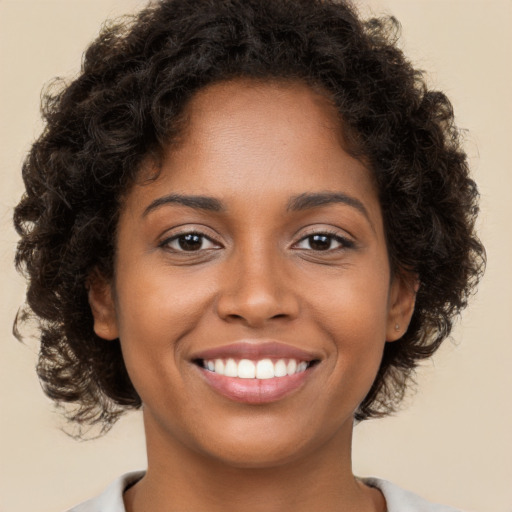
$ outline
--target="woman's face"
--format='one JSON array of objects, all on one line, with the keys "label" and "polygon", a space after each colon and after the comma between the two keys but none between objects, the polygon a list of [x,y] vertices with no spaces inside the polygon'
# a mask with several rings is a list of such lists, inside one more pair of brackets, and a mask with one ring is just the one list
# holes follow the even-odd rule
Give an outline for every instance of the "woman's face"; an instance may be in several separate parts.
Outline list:
[{"label": "woman's face", "polygon": [[380,206],[370,171],[343,150],[335,111],[324,97],[302,84],[268,84],[234,81],[210,86],[196,95],[187,108],[188,124],[179,145],[169,147],[156,180],[135,185],[125,199],[119,221],[115,277],[111,291],[94,284],[90,296],[97,334],[105,338],[120,338],[128,373],[143,402],[148,441],[179,446],[236,466],[252,467],[286,463],[340,439],[350,439],[354,412],[374,381],[386,341],[396,340],[405,330],[413,307],[413,291],[400,280],[391,278]]}]

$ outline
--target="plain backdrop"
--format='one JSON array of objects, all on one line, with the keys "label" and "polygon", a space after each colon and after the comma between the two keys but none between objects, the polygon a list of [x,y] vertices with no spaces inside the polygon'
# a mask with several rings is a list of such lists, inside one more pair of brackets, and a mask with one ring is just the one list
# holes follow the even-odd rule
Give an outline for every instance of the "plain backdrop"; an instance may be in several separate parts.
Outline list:
[{"label": "plain backdrop", "polygon": [[[447,92],[454,103],[458,124],[467,130],[467,147],[482,196],[479,230],[488,252],[488,269],[478,293],[456,328],[452,339],[418,373],[417,393],[409,395],[405,409],[395,417],[370,421],[355,428],[354,471],[361,476],[373,475],[389,479],[434,501],[438,501],[470,511],[512,512],[512,339],[509,326],[512,315],[512,180],[511,176],[512,116],[512,2],[487,0],[361,0],[357,3],[364,14],[393,13],[403,24],[402,46],[418,67],[428,71],[431,84]],[[122,472],[145,467],[145,453],[140,413],[129,414],[104,438],[83,442],[74,441],[61,431],[63,422],[41,390],[34,372],[37,343],[19,344],[12,335],[12,321],[24,297],[24,283],[12,267],[16,238],[11,221],[12,209],[22,193],[20,165],[30,145],[41,129],[39,118],[39,97],[41,86],[55,76],[72,77],[77,73],[84,48],[95,36],[104,19],[141,8],[146,2],[135,0],[0,0],[0,358],[0,512],[58,512],[98,493]]]}]

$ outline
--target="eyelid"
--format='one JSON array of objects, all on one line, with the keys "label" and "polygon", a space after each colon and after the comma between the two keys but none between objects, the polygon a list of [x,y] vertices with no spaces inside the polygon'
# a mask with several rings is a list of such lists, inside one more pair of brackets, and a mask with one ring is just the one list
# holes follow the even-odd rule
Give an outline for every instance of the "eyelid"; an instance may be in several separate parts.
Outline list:
[{"label": "eyelid", "polygon": [[214,247],[206,248],[202,248],[197,251],[187,251],[180,249],[170,247],[170,243],[175,241],[184,236],[189,235],[196,235],[204,239],[209,241],[212,245],[216,246],[215,249],[222,248],[222,244],[213,238],[213,237],[206,234],[199,229],[190,227],[188,228],[184,228],[179,231],[164,237],[158,244],[159,247],[164,248],[168,248],[176,252],[183,253],[191,253],[214,249]]},{"label": "eyelid", "polygon": [[[222,248],[223,246],[216,238],[206,233],[200,228],[189,226],[183,226],[176,233],[172,229],[167,231],[166,234],[158,244],[159,247],[168,248],[176,252],[183,253],[190,253]],[[343,234],[339,229],[332,227],[313,227],[300,234],[300,238],[292,244],[292,249],[309,237],[317,235],[324,235],[330,237],[339,243],[341,247],[332,248],[322,251],[316,251],[312,249],[299,248],[297,249],[318,252],[333,252],[352,248],[357,244],[351,237]],[[196,235],[209,242],[216,247],[203,248],[193,251],[186,251],[182,249],[174,248],[169,247],[171,243],[186,235]]]},{"label": "eyelid", "polygon": [[[334,228],[324,228],[318,227],[316,228],[312,228],[304,233],[302,233],[299,239],[294,243],[292,248],[297,246],[301,242],[312,236],[319,235],[323,235],[328,236],[332,238],[342,245],[341,246],[333,249],[329,249],[324,251],[315,251],[316,252],[333,252],[339,250],[354,248],[356,244],[354,240],[350,237],[343,234],[338,230]],[[307,250],[314,251],[313,249],[302,249],[300,250]]]}]

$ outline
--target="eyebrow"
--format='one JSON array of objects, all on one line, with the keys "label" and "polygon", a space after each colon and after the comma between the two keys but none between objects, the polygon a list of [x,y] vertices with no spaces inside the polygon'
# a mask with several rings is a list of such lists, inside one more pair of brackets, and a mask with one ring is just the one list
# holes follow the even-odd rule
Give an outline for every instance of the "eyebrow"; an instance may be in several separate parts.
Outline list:
[{"label": "eyebrow", "polygon": [[374,227],[367,210],[361,201],[351,196],[337,192],[322,192],[318,193],[304,193],[291,198],[288,204],[287,211],[301,211],[315,208],[335,203],[343,203],[356,209],[364,215],[372,227]]},{"label": "eyebrow", "polygon": [[147,206],[142,215],[143,217],[152,211],[164,205],[175,204],[186,206],[191,208],[214,212],[220,212],[225,210],[223,204],[216,198],[205,196],[191,195],[171,194],[159,198],[153,201]]},{"label": "eyebrow", "polygon": [[[331,204],[340,203],[353,207],[363,214],[373,228],[373,224],[367,210],[361,201],[351,196],[338,192],[320,192],[316,193],[305,193],[292,197],[289,201],[287,207],[287,211],[302,211],[320,207]],[[224,212],[226,209],[222,202],[214,197],[195,195],[170,194],[156,199],[149,204],[145,209],[142,215],[144,217],[152,211],[162,206],[172,204],[177,204],[196,209],[213,212]]]}]

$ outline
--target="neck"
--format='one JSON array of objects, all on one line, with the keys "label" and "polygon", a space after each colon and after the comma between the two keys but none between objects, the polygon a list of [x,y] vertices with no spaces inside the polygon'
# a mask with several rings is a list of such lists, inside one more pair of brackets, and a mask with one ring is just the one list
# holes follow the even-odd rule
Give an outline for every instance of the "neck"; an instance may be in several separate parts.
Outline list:
[{"label": "neck", "polygon": [[160,512],[204,510],[229,512],[243,510],[249,512],[304,512],[314,510],[333,512],[349,510],[355,512],[385,511],[384,500],[378,491],[368,488],[354,478],[351,467],[351,450],[352,424],[340,430],[336,435],[300,458],[265,464],[255,467],[233,465],[203,453],[192,450],[182,443],[172,440],[154,424],[145,420],[148,455],[148,470],[144,478],[125,493],[126,512],[141,512],[145,510]]}]

